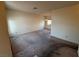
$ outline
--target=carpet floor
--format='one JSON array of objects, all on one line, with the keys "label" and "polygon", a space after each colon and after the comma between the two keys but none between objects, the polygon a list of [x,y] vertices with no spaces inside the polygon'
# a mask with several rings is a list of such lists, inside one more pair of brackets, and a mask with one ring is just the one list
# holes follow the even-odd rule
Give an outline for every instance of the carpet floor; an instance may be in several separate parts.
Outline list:
[{"label": "carpet floor", "polygon": [[36,31],[24,34],[20,35],[17,35],[10,38],[12,47],[13,56],[18,57],[32,57],[36,56],[41,57],[77,57],[77,49],[69,46],[70,45],[65,44],[61,42],[58,42],[54,39],[50,39],[50,32],[46,30],[38,30],[40,31]]}]

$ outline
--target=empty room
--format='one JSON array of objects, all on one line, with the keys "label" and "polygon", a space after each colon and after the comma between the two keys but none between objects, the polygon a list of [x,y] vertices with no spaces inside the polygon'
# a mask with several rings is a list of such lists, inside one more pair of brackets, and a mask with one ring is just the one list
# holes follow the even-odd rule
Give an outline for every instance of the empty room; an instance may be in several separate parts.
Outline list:
[{"label": "empty room", "polygon": [[78,57],[79,55],[79,1],[0,1],[0,56],[3,57]]}]

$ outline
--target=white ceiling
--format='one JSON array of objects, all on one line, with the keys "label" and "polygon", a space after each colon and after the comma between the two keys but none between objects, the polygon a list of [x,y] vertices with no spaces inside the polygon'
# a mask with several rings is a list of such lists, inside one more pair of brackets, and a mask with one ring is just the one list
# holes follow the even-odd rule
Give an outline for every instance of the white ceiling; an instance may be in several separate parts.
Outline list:
[{"label": "white ceiling", "polygon": [[[53,10],[61,8],[70,6],[76,4],[78,4],[79,2],[75,1],[77,2],[73,1],[75,2],[70,1],[72,2],[66,1],[5,1],[6,7],[9,9],[18,10],[26,12],[34,13],[38,14],[50,11],[51,10]],[[35,10],[32,8],[36,7],[39,8]]]}]

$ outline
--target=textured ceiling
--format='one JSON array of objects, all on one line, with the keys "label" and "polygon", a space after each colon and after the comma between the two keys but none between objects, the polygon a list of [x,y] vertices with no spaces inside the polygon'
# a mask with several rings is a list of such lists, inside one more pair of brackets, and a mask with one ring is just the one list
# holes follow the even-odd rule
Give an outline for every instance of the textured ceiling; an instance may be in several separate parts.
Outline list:
[{"label": "textured ceiling", "polygon": [[[18,10],[26,12],[34,13],[38,14],[50,11],[51,10],[53,10],[65,7],[71,6],[75,4],[78,4],[79,2],[75,1],[77,2],[73,1],[74,2],[70,1],[5,1],[6,7],[9,9]],[[33,9],[35,7],[38,9]]]}]

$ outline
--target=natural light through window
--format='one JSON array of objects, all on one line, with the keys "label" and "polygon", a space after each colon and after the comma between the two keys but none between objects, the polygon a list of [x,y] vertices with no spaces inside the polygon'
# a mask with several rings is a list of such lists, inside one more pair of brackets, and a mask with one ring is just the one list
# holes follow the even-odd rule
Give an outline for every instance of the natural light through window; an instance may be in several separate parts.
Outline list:
[{"label": "natural light through window", "polygon": [[11,19],[9,19],[8,22],[9,30],[10,32],[14,32],[16,30],[16,26],[14,21]]},{"label": "natural light through window", "polygon": [[47,20],[47,24],[50,25],[51,25],[51,20]]}]

